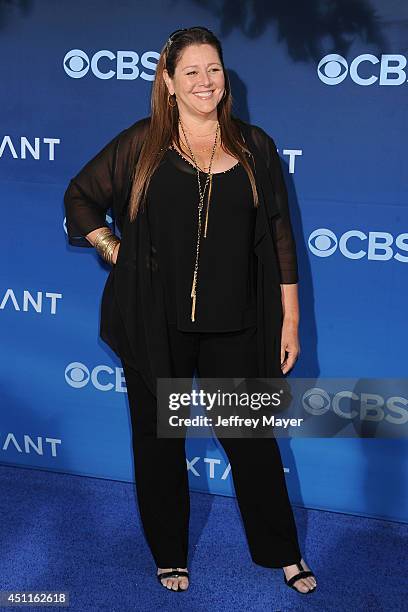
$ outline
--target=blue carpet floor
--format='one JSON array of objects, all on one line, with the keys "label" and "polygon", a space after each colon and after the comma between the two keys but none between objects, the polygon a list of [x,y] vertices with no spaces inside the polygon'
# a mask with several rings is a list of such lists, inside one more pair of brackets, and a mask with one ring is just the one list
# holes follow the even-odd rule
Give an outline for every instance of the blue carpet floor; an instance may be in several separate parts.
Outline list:
[{"label": "blue carpet floor", "polygon": [[[166,591],[155,578],[156,569],[141,530],[133,484],[0,465],[1,494],[0,498],[1,520],[0,590],[69,591],[70,611],[155,612],[159,609],[164,611],[213,612],[276,612],[318,610],[322,612],[396,611],[408,609],[407,570],[407,525],[334,513],[294,508],[303,556],[316,574],[319,588],[311,595],[299,595],[284,585],[282,570],[261,568],[252,563],[235,499],[191,492],[191,505],[189,566],[191,579],[189,591],[179,593]],[[24,609],[39,610],[59,609],[37,606]],[[23,609],[6,607],[1,610]]]}]

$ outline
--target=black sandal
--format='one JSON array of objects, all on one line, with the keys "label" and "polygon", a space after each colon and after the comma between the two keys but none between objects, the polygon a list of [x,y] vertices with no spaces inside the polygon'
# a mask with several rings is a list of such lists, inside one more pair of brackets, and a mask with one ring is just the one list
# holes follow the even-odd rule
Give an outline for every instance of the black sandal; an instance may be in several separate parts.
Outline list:
[{"label": "black sandal", "polygon": [[168,589],[161,581],[162,579],[166,579],[176,577],[180,577],[184,576],[188,578],[189,578],[189,572],[175,569],[175,570],[164,572],[159,573],[161,574],[157,574],[157,578],[164,588],[171,590],[175,592],[182,592],[188,590],[188,588],[186,589],[182,589],[178,586],[177,590],[172,588]]},{"label": "black sandal", "polygon": [[305,594],[311,593],[316,590],[316,586],[311,588],[307,591],[300,591],[296,586],[295,588],[294,583],[299,579],[313,576],[315,579],[315,576],[313,572],[309,570],[304,570],[300,562],[296,564],[300,572],[295,575],[288,580],[287,581],[286,577],[284,573],[284,580],[286,585],[292,588],[298,592],[298,593]]}]

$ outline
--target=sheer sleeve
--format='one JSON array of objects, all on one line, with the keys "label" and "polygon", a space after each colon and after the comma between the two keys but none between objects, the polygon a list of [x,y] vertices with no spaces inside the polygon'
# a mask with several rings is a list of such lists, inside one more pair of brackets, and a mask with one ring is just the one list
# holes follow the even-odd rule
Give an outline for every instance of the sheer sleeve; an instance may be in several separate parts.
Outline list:
[{"label": "sheer sleeve", "polygon": [[283,174],[281,163],[274,140],[261,128],[257,126],[253,126],[252,134],[255,142],[264,155],[266,163],[272,183],[277,206],[280,214],[271,220],[278,257],[281,276],[280,284],[294,284],[298,282],[299,278],[298,273],[297,252],[290,215],[288,200],[288,194]]},{"label": "sheer sleeve", "polygon": [[113,177],[119,138],[119,134],[88,162],[84,166],[75,177],[71,179],[64,195],[64,201],[68,239],[69,244],[75,246],[92,247],[91,243],[85,238],[86,234],[100,227],[108,227],[106,220],[106,212],[113,204]]}]

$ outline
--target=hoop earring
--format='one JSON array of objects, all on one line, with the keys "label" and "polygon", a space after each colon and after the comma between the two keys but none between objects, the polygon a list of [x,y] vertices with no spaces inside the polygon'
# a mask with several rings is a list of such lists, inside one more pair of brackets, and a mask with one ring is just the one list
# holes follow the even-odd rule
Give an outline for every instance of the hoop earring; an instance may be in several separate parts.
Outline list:
[{"label": "hoop earring", "polygon": [[176,96],[174,95],[176,94],[172,94],[172,96],[168,93],[167,100],[168,105],[172,108],[175,108],[173,107],[177,106],[177,103],[174,97],[175,103],[176,104],[171,104],[170,101],[171,98],[173,95]]}]

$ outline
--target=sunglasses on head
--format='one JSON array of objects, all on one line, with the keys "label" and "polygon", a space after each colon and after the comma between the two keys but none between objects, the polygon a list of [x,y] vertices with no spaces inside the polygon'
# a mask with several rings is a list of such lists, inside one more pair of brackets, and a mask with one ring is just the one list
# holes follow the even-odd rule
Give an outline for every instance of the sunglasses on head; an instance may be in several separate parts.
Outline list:
[{"label": "sunglasses on head", "polygon": [[200,26],[195,26],[193,27],[180,29],[176,30],[170,34],[169,38],[168,39],[167,44],[169,47],[173,41],[182,33],[184,32],[196,30],[208,32],[208,33],[213,34],[212,31],[207,28]]}]

